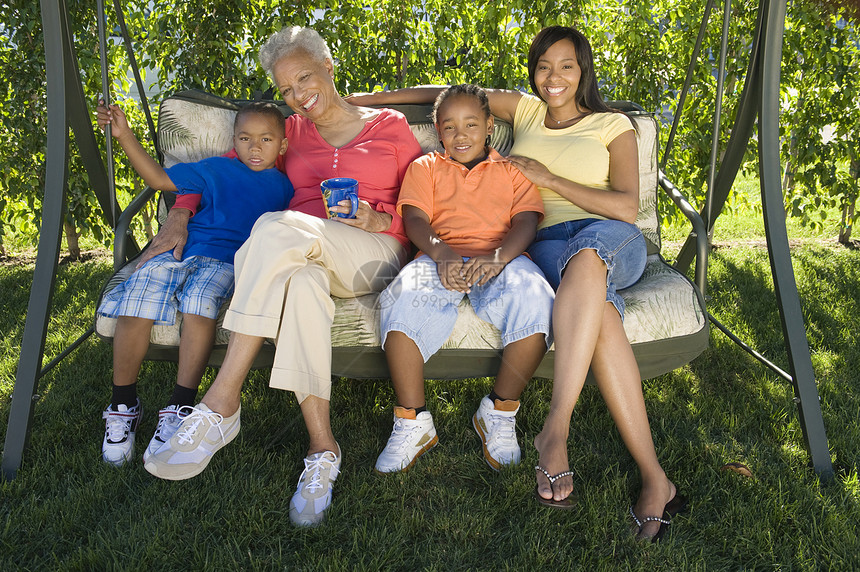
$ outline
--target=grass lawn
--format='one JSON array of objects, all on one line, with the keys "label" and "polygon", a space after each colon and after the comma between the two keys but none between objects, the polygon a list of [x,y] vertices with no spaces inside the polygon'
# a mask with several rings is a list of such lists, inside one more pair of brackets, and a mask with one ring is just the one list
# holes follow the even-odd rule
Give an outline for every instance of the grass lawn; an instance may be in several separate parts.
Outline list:
[{"label": "grass lawn", "polygon": [[[491,383],[486,379],[427,383],[428,404],[436,420],[441,444],[406,474],[380,477],[371,468],[390,431],[393,394],[389,381],[338,380],[333,387],[332,422],[344,452],[344,464],[326,526],[302,531],[289,524],[288,503],[300,472],[307,439],[294,397],[268,388],[266,372],[253,372],[244,389],[241,436],[216,456],[207,471],[189,481],[169,482],[150,477],[138,459],[155,426],[155,413],[171,388],[174,364],[145,363],[139,388],[146,410],[133,463],[118,470],[101,463],[102,410],[109,400],[111,348],[95,339],[88,340],[40,382],[29,449],[15,481],[0,481],[0,570],[206,569],[411,570],[507,569],[518,570],[860,570],[860,422],[860,352],[857,347],[860,294],[860,253],[835,244],[833,225],[816,234],[790,224],[796,273],[836,476],[823,484],[809,468],[791,387],[714,330],[709,350],[686,367],[644,383],[652,430],[663,467],[691,502],[690,511],[677,517],[666,540],[657,546],[633,541],[627,509],[638,493],[638,472],[620,440],[596,388],[587,386],[573,418],[569,450],[579,504],[569,512],[541,508],[532,498],[536,452],[531,445],[550,404],[551,382],[536,379],[526,391],[517,424],[524,455],[521,466],[495,473],[484,462],[469,419]],[[709,272],[709,311],[782,368],[788,369],[766,251],[761,245],[760,216],[748,212],[719,220]],[[60,268],[45,363],[91,324],[97,290],[110,271],[109,259],[102,257]],[[5,435],[33,264],[1,265],[0,431]],[[720,468],[731,461],[745,464],[752,477]]]}]

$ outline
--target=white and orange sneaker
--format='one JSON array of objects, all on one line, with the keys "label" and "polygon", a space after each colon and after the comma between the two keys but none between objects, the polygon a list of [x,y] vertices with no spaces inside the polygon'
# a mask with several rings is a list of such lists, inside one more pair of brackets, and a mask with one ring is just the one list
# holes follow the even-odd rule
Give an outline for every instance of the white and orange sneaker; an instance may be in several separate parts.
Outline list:
[{"label": "white and orange sneaker", "polygon": [[508,400],[496,400],[494,404],[486,395],[481,401],[478,411],[474,415],[472,420],[474,428],[482,440],[484,457],[490,467],[499,471],[503,465],[514,465],[520,462],[521,452],[516,435],[515,417],[520,405],[520,401]]},{"label": "white and orange sneaker", "polygon": [[392,432],[386,445],[376,461],[375,470],[379,473],[389,473],[409,470],[419,457],[434,447],[439,442],[431,414],[426,411],[416,414],[414,409],[407,409],[399,406],[394,408],[394,424]]}]

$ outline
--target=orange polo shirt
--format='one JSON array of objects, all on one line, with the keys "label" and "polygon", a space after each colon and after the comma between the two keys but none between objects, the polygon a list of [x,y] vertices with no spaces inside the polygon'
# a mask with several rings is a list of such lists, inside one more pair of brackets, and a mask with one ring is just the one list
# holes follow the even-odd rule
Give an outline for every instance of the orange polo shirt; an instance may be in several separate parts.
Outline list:
[{"label": "orange polo shirt", "polygon": [[409,167],[404,177],[397,205],[397,212],[402,214],[403,204],[419,208],[429,216],[431,226],[440,238],[459,255],[469,257],[489,254],[498,248],[510,230],[512,217],[521,212],[536,212],[543,218],[543,202],[537,187],[506,159],[491,148],[488,158],[470,170],[447,156],[435,152],[419,157]]}]

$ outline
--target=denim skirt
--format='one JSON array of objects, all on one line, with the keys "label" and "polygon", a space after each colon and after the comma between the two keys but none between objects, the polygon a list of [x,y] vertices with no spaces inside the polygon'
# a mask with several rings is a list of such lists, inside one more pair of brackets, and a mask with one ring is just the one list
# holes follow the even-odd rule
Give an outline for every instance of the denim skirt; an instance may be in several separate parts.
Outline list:
[{"label": "denim skirt", "polygon": [[593,249],[607,266],[607,281],[606,300],[614,305],[623,319],[625,305],[623,299],[617,292],[634,284],[641,276],[644,270],[647,256],[646,244],[641,232],[635,225],[621,221],[589,218],[573,221],[567,221],[539,230],[527,253],[543,272],[553,289],[557,290],[566,267],[571,258],[584,249]]}]

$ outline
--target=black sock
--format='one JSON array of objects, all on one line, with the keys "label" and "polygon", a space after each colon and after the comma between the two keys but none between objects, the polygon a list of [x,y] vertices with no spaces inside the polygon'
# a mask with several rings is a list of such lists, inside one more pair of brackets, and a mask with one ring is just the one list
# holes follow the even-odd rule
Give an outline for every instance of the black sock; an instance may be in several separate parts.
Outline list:
[{"label": "black sock", "polygon": [[173,392],[168,403],[168,406],[172,405],[176,405],[180,407],[185,406],[193,406],[196,399],[197,392],[197,388],[187,388],[178,384],[174,386]]},{"label": "black sock", "polygon": [[488,396],[488,398],[491,402],[491,403],[495,404],[496,400],[499,400],[503,401],[507,400],[501,397],[496,393],[494,389],[493,389]]},{"label": "black sock", "polygon": [[421,413],[428,410],[427,409],[426,404],[425,405],[415,408],[411,408],[400,405],[398,406],[401,407],[407,410],[411,409],[415,411],[416,416]]},{"label": "black sock", "polygon": [[125,405],[129,408],[136,406],[138,402],[137,395],[137,385],[136,383],[122,386],[112,385],[112,407],[114,411],[117,411],[119,405]]}]

